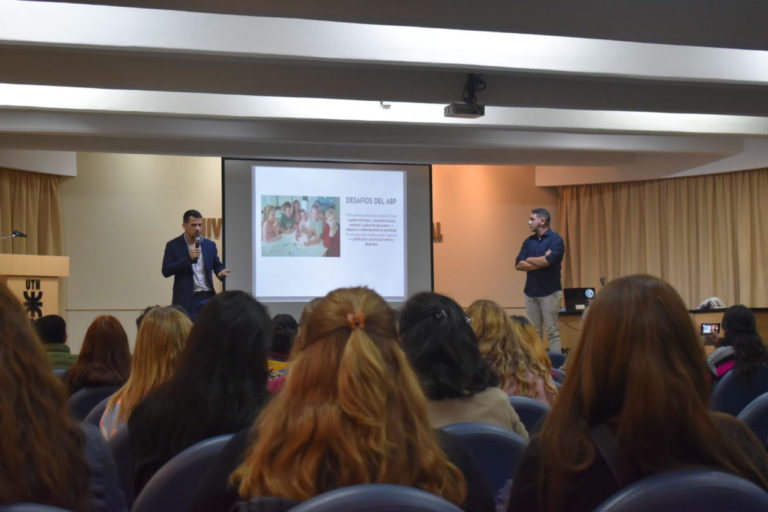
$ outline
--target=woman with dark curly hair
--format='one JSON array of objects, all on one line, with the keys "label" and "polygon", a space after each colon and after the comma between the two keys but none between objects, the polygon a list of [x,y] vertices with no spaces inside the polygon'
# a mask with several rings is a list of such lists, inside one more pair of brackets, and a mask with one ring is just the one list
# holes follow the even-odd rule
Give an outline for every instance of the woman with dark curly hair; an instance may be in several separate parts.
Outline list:
[{"label": "woman with dark curly hair", "polygon": [[768,366],[768,351],[756,329],[756,320],[752,311],[746,306],[740,304],[729,307],[724,313],[722,320],[722,329],[725,335],[719,342],[719,347],[708,356],[706,360],[713,377],[717,379],[722,378],[728,371],[732,370],[740,377],[749,381],[759,367]]},{"label": "woman with dark curly hair", "polygon": [[431,425],[435,428],[455,423],[468,422],[491,423],[513,431],[527,438],[527,431],[509,402],[508,395],[498,387],[499,380],[479,351],[477,338],[471,327],[471,320],[454,300],[440,294],[429,292],[421,292],[410,298],[401,310],[399,322],[401,340],[405,352],[420,379],[428,399],[428,411]]}]

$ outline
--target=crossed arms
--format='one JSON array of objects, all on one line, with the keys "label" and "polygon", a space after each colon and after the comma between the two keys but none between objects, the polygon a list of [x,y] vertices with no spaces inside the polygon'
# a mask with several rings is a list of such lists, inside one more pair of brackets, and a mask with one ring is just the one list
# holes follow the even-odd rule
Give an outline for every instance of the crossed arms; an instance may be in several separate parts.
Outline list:
[{"label": "crossed arms", "polygon": [[520,271],[530,271],[535,270],[549,266],[549,262],[545,258],[551,254],[551,249],[548,249],[543,256],[534,257],[532,256],[520,261],[516,265],[516,269]]}]

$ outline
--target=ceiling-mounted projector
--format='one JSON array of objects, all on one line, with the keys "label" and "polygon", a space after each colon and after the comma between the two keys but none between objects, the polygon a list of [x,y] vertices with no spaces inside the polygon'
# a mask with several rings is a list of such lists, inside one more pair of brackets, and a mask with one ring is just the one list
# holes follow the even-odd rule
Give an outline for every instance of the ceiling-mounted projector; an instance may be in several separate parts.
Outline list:
[{"label": "ceiling-mounted projector", "polygon": [[452,102],[444,108],[444,117],[469,118],[476,118],[484,116],[485,110],[485,106],[476,103],[458,102]]}]

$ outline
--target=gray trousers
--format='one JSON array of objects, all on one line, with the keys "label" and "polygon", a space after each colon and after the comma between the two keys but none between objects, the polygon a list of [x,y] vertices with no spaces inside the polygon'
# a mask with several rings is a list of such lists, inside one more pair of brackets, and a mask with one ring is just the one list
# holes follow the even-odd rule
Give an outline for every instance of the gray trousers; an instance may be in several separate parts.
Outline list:
[{"label": "gray trousers", "polygon": [[528,318],[532,323],[543,340],[542,325],[544,326],[550,351],[561,353],[561,346],[558,319],[558,314],[561,309],[562,291],[559,290],[549,295],[541,297],[530,297],[526,295],[526,309]]}]

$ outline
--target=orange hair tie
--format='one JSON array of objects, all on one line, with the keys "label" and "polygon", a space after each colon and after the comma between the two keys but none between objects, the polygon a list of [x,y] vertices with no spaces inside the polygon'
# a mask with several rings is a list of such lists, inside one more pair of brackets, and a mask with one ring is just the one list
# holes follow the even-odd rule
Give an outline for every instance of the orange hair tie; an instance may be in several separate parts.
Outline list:
[{"label": "orange hair tie", "polygon": [[365,328],[365,315],[361,312],[356,315],[352,313],[347,313],[347,319],[351,330],[358,328]]}]

